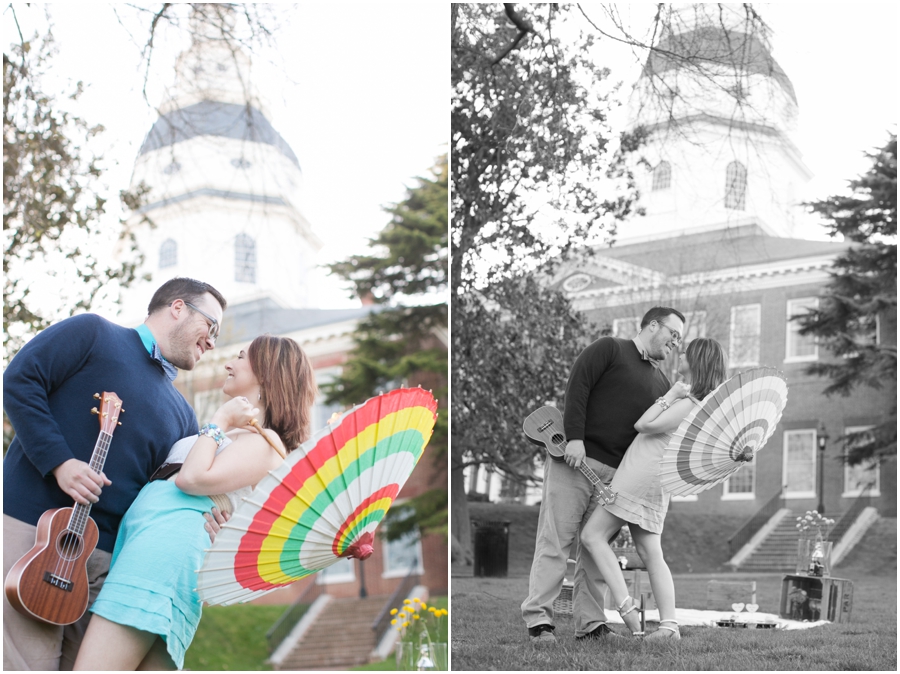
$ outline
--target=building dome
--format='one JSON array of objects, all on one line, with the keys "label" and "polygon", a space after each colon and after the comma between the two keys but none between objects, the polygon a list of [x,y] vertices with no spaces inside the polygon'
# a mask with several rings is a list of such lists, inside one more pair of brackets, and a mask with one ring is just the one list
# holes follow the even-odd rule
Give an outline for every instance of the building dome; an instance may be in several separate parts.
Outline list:
[{"label": "building dome", "polygon": [[[219,5],[199,5],[192,9],[193,41],[176,61],[174,81],[166,91],[159,108],[160,113],[141,146],[132,177],[132,190],[143,185],[148,191],[134,226],[138,246],[146,258],[137,276],[150,275],[151,281],[136,286],[127,303],[145,307],[154,289],[173,276],[188,276],[213,284],[231,303],[267,297],[286,308],[308,308],[312,299],[307,280],[321,243],[300,209],[302,175],[296,154],[270,121],[269,107],[248,55],[223,38],[234,12]],[[210,11],[219,12],[218,29],[197,14]]]}]

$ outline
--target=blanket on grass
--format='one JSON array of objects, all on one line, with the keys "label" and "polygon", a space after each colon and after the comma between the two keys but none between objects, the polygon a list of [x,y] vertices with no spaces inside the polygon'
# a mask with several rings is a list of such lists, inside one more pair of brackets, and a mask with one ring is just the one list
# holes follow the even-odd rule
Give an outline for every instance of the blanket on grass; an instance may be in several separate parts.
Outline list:
[{"label": "blanket on grass", "polygon": [[[776,622],[775,629],[795,630],[811,628],[830,623],[826,619],[813,622],[804,622],[782,618],[775,614],[758,612],[756,613],[689,609],[676,609],[676,618],[680,626],[699,626],[716,627],[718,621],[729,620],[734,620],[736,624],[754,624],[762,622]],[[606,615],[609,622],[623,624],[623,620],[615,610],[605,610]],[[659,622],[659,612],[655,609],[648,609],[645,613],[646,622]]]}]

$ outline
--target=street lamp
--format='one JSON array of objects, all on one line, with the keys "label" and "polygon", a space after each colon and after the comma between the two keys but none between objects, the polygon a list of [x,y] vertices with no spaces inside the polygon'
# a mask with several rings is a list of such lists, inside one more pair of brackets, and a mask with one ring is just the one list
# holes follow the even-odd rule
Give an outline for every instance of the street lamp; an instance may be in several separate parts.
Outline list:
[{"label": "street lamp", "polygon": [[818,472],[819,494],[818,511],[820,515],[824,515],[824,462],[826,445],[829,438],[825,428],[824,423],[820,421],[819,428],[817,432],[817,438],[819,454],[818,457]]}]

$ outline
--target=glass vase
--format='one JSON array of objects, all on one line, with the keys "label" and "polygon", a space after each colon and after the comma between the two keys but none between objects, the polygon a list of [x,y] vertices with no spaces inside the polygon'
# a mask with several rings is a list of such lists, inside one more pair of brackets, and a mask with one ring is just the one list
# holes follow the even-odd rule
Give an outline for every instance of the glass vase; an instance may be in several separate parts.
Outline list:
[{"label": "glass vase", "polygon": [[798,543],[798,549],[795,575],[805,575],[817,577],[831,577],[831,562],[833,543],[819,539],[800,539]]},{"label": "glass vase", "polygon": [[395,655],[396,667],[398,671],[412,671],[416,670],[416,660],[418,656],[418,649],[414,643],[401,641],[396,644],[395,651]]}]

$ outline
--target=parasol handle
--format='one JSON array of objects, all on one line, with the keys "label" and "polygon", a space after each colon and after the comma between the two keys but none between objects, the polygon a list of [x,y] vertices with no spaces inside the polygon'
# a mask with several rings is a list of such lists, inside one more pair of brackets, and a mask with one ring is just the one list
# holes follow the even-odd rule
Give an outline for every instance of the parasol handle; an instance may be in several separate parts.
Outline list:
[{"label": "parasol handle", "polygon": [[286,454],[278,447],[274,444],[261,427],[257,419],[253,417],[248,423],[256,429],[257,431],[266,441],[279,455],[282,459],[286,459]]}]

